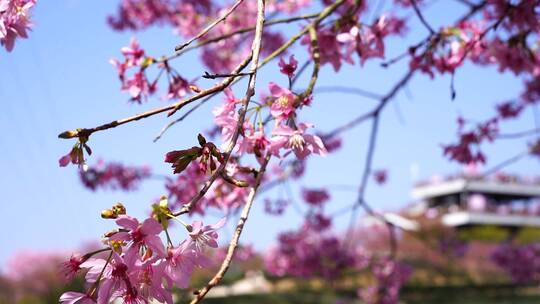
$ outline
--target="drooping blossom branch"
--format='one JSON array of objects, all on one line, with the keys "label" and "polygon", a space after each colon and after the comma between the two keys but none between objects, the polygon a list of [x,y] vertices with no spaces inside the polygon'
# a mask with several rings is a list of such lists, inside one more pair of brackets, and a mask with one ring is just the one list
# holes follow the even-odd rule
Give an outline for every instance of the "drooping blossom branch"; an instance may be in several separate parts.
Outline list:
[{"label": "drooping blossom branch", "polygon": [[[199,303],[213,287],[217,286],[223,278],[233,260],[235,252],[238,246],[238,244],[241,234],[248,219],[251,208],[256,194],[266,170],[266,168],[270,159],[270,155],[267,155],[260,168],[257,172],[257,178],[249,193],[246,203],[244,206],[237,224],[232,238],[229,244],[225,258],[224,258],[218,271],[207,284],[207,285],[195,292],[195,297],[191,302],[191,304]],[[264,6],[264,0],[258,0],[262,2]]]}]

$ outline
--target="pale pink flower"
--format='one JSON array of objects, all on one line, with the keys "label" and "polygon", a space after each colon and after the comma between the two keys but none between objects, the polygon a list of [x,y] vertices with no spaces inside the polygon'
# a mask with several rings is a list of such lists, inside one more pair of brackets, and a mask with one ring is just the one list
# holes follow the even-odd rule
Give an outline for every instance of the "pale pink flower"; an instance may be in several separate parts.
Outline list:
[{"label": "pale pink flower", "polygon": [[191,238],[190,242],[194,244],[196,251],[201,252],[204,247],[207,246],[214,248],[217,248],[218,246],[217,240],[218,236],[217,230],[224,226],[226,222],[225,217],[213,225],[208,225],[204,226],[202,221],[194,221],[190,228],[192,228],[189,234]]},{"label": "pale pink flower", "polygon": [[100,286],[98,291],[97,302],[99,304],[107,304],[117,298],[124,297],[127,293],[136,296],[137,291],[134,287],[134,281],[129,278],[128,273],[133,270],[138,257],[138,252],[131,250],[122,255],[114,252],[108,265],[104,259],[90,259],[82,264],[81,267],[89,269],[85,278],[87,282],[94,283],[100,278]]},{"label": "pale pink flower", "polygon": [[125,58],[127,67],[137,66],[141,65],[144,59],[145,54],[145,50],[141,49],[137,39],[134,36],[130,41],[130,42],[129,46],[123,47],[122,46],[121,51]]},{"label": "pale pink flower", "polygon": [[192,243],[188,241],[183,241],[178,247],[169,249],[166,259],[162,262],[164,266],[164,271],[171,286],[173,282],[181,288],[187,288],[193,271],[199,265],[195,251]]},{"label": "pale pink flower", "polygon": [[273,1],[269,3],[270,9],[274,9],[288,14],[291,14],[296,12],[303,8],[311,6],[312,0],[281,0],[279,1]]},{"label": "pale pink flower", "polygon": [[235,110],[236,105],[241,101],[239,99],[235,98],[231,90],[227,88],[224,92],[226,96],[224,103],[220,106],[213,109],[212,113],[214,114],[214,121],[217,126],[221,128],[221,131],[223,146],[226,146],[231,139],[235,131],[239,118],[238,114]]},{"label": "pale pink flower", "polygon": [[266,137],[263,129],[262,128],[258,130],[250,133],[251,134],[245,134],[243,139],[240,143],[239,148],[239,153],[250,153],[254,154],[258,157],[263,156],[266,149],[270,142]]},{"label": "pale pink flower", "polygon": [[155,220],[156,219],[150,218],[146,219],[142,224],[135,218],[125,215],[120,215],[116,221],[118,225],[127,230],[127,231],[116,232],[110,239],[128,241],[131,243],[129,248],[138,252],[141,246],[146,246],[159,256],[165,256],[166,254],[164,246],[159,236],[159,235],[163,229],[160,223]]},{"label": "pale pink flower", "polygon": [[178,75],[173,75],[175,76],[172,76],[170,81],[167,95],[164,97],[167,99],[178,99],[182,98],[188,94],[191,90],[190,86],[191,84],[189,81]]},{"label": "pale pink flower", "polygon": [[138,284],[138,294],[143,298],[145,303],[154,299],[161,303],[173,304],[172,293],[163,287],[163,278],[166,276],[165,271],[165,264],[162,259],[155,261],[152,258],[141,263],[136,263],[134,269],[130,272],[129,276],[133,278]]},{"label": "pale pink flower", "polygon": [[296,97],[290,90],[283,88],[272,82],[269,82],[269,88],[271,93],[274,98],[270,108],[272,116],[278,119],[285,119],[289,118],[294,115],[295,107],[295,103]]},{"label": "pale pink flower", "polygon": [[59,300],[61,304],[76,304],[74,303],[83,304],[92,304],[96,303],[91,297],[86,294],[81,293],[77,292],[66,292],[61,295]]},{"label": "pale pink flower", "polygon": [[30,20],[30,9],[36,4],[36,0],[2,0],[0,3],[0,45],[4,46],[8,52],[12,51],[16,38],[27,38],[28,35],[27,31],[31,28],[32,24]]},{"label": "pale pink flower", "polygon": [[290,149],[285,155],[293,151],[298,159],[303,159],[312,153],[322,155],[320,156],[325,156],[327,152],[321,139],[315,135],[305,134],[306,129],[313,126],[302,123],[298,125],[298,129],[294,130],[287,126],[278,125],[272,132],[272,136],[270,143],[269,151],[274,155],[280,157],[280,149]]},{"label": "pale pink flower", "polygon": [[77,273],[81,268],[81,264],[82,264],[86,261],[85,257],[78,254],[75,254],[71,256],[69,260],[63,263],[62,264],[62,272],[65,276],[67,280],[70,280],[74,278]]}]

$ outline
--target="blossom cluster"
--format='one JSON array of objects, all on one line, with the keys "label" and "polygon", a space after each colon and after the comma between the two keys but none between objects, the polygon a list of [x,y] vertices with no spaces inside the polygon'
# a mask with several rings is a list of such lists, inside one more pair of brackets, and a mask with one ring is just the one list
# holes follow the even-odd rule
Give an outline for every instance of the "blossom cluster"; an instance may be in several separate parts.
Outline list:
[{"label": "blossom cluster", "polygon": [[310,277],[321,277],[329,280],[336,279],[351,269],[351,265],[359,265],[364,264],[359,260],[367,258],[360,253],[345,246],[342,240],[334,236],[324,236],[315,234],[307,230],[302,230],[297,232],[282,233],[278,237],[278,245],[270,249],[265,256],[265,263],[267,271],[276,276],[284,276],[286,275],[305,278]]},{"label": "blossom cluster", "polygon": [[149,178],[151,176],[151,172],[150,168],[146,166],[140,167],[126,166],[120,163],[111,162],[109,163],[99,160],[96,165],[89,167],[85,170],[80,170],[79,172],[80,178],[84,186],[94,191],[99,188],[103,188],[127,190],[134,190],[142,180]]},{"label": "blossom cluster", "polygon": [[[202,221],[195,221],[191,224],[185,224],[179,220],[187,230],[188,238],[175,246],[167,232],[167,245],[165,246],[160,236],[163,231],[167,231],[169,218],[175,218],[167,205],[166,200],[162,200],[159,204],[155,205],[153,215],[141,222],[137,219],[125,214],[125,208],[118,204],[109,210],[104,210],[102,216],[106,218],[115,218],[119,229],[107,233],[103,242],[107,248],[82,255],[73,255],[71,259],[64,263],[64,271],[69,278],[80,271],[86,271],[85,278],[89,287],[86,293],[74,292],[66,292],[60,298],[60,303],[109,303],[119,298],[125,303],[147,303],[154,299],[162,303],[173,304],[172,293],[173,287],[184,288],[188,287],[191,275],[195,269],[211,265],[205,253],[207,248],[217,248],[218,231],[225,223],[225,218],[214,225],[204,225]],[[108,259],[92,257],[95,253],[104,251],[108,252]]]},{"label": "blossom cluster", "polygon": [[411,275],[412,271],[411,267],[408,266],[391,259],[384,259],[379,261],[374,262],[373,269],[373,273],[376,279],[376,284],[367,288],[359,290],[359,295],[362,300],[369,304],[391,304],[398,303],[401,288]]},{"label": "blossom cluster", "polygon": [[517,245],[508,243],[500,245],[492,254],[492,259],[495,264],[505,270],[512,279],[517,283],[524,284],[528,284],[532,283],[537,284],[540,280],[540,245],[538,244]]},{"label": "blossom cluster", "polygon": [[[222,178],[218,178],[212,185],[208,192],[197,204],[192,210],[192,212],[203,214],[211,207],[224,211],[235,211],[245,204],[249,190],[249,187],[238,187]],[[204,173],[196,163],[192,163],[182,173],[173,178],[168,178],[165,184],[172,206],[180,207],[191,200],[197,194],[199,186],[205,183],[208,175]],[[247,183],[248,185],[252,183],[254,179],[253,175],[237,164],[231,163],[226,166],[225,171],[227,176],[234,177]]]},{"label": "blossom cluster", "polygon": [[0,0],[0,45],[5,47],[7,51],[12,51],[14,47],[16,39],[24,38],[28,38],[28,31],[32,28],[31,15],[31,10],[36,3],[36,0]]}]

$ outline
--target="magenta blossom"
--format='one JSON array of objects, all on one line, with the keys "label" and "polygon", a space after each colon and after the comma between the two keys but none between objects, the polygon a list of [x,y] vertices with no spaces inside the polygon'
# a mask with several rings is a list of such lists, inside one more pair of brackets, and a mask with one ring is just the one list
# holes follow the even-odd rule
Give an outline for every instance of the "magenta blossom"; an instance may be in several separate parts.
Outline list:
[{"label": "magenta blossom", "polygon": [[289,63],[286,63],[283,58],[280,58],[279,64],[280,72],[286,75],[290,78],[294,77],[295,72],[297,68],[298,62],[294,57],[292,54],[289,58]]},{"label": "magenta blossom", "polygon": [[381,169],[373,172],[373,177],[376,183],[380,185],[381,185],[385,184],[388,178],[388,174],[387,170]]},{"label": "magenta blossom", "polygon": [[59,159],[59,166],[61,167],[65,167],[70,163],[74,164],[78,164],[79,167],[82,167],[85,163],[84,155],[82,150],[81,148],[77,146],[78,147],[73,147],[70,151],[70,152],[63,156]]},{"label": "magenta blossom", "polygon": [[83,267],[90,267],[90,269],[87,273],[86,280],[91,283],[95,282],[101,277],[100,286],[98,292],[97,304],[107,304],[117,298],[129,296],[131,298],[136,298],[138,292],[134,285],[135,281],[128,276],[128,272],[133,268],[137,260],[138,253],[134,251],[129,251],[122,256],[114,252],[108,265],[104,260],[98,259],[84,263]]},{"label": "magenta blossom", "polygon": [[218,235],[216,231],[225,225],[227,219],[223,218],[217,223],[213,225],[209,225],[203,226],[203,221],[194,221],[191,226],[192,228],[190,232],[191,239],[190,241],[195,245],[196,251],[201,252],[204,246],[208,246],[214,248],[218,247],[217,239]]},{"label": "magenta blossom", "polygon": [[131,242],[130,249],[133,249],[137,252],[143,245],[150,249],[159,256],[165,256],[166,254],[164,246],[159,236],[163,228],[159,222],[152,218],[146,219],[142,224],[135,218],[125,215],[120,215],[116,221],[116,223],[128,231],[121,231],[111,236],[111,239],[116,240],[129,241]]},{"label": "magenta blossom", "polygon": [[[150,259],[140,263],[141,262],[136,263],[134,268],[129,274],[135,281],[138,285],[138,296],[144,299],[143,303],[147,303],[150,300],[154,299],[161,303],[173,304],[172,293],[163,287],[162,281],[165,276],[165,264],[162,260],[154,261]],[[134,297],[137,301],[138,297]]]},{"label": "magenta blossom", "polygon": [[263,156],[266,149],[270,142],[265,136],[264,129],[260,128],[262,129],[256,131],[250,130],[252,134],[244,134],[244,137],[239,146],[239,152],[251,153],[259,157]]},{"label": "magenta blossom", "polygon": [[304,200],[305,201],[309,204],[315,206],[321,206],[322,204],[330,199],[330,196],[328,192],[324,189],[302,189],[302,196]]},{"label": "magenta blossom", "polygon": [[173,282],[181,288],[187,288],[193,271],[197,267],[202,267],[209,264],[207,260],[201,255],[197,255],[192,242],[184,241],[178,247],[169,249],[166,259],[162,262],[164,266],[164,273],[165,273],[170,286]]},{"label": "magenta blossom", "polygon": [[269,82],[269,88],[271,93],[274,98],[270,107],[272,116],[278,119],[286,119],[292,117],[294,113],[295,109],[295,103],[296,97],[290,90],[283,88],[272,82]]},{"label": "magenta blossom", "polygon": [[303,159],[312,153],[324,156],[328,153],[322,141],[318,136],[307,134],[305,134],[305,130],[313,125],[301,123],[296,130],[294,130],[287,126],[278,125],[272,132],[272,136],[269,150],[273,155],[280,157],[280,150],[284,148],[292,150],[285,153],[285,156],[291,152],[294,152],[297,158]]},{"label": "magenta blossom", "polygon": [[81,264],[82,264],[86,261],[85,257],[78,254],[73,254],[68,261],[62,263],[62,272],[65,276],[67,280],[70,280],[74,278],[77,273],[81,268]]}]

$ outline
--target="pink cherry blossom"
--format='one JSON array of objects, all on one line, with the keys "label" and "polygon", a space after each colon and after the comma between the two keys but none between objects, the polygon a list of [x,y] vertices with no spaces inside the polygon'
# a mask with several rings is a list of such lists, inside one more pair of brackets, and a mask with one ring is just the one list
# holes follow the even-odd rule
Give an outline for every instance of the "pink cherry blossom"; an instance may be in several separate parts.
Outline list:
[{"label": "pink cherry blossom", "polygon": [[73,279],[79,270],[81,270],[81,264],[82,264],[86,261],[86,257],[82,256],[78,254],[75,254],[71,256],[69,260],[63,263],[62,264],[62,272],[65,276],[67,280],[69,280]]},{"label": "pink cherry blossom", "polygon": [[294,57],[294,55],[290,55],[289,59],[289,63],[286,63],[283,58],[280,58],[279,64],[280,71],[281,73],[287,75],[291,79],[294,75],[297,68],[298,62]]},{"label": "pink cherry blossom", "polygon": [[82,293],[74,292],[66,292],[61,295],[59,300],[61,304],[77,304],[75,303],[82,304],[92,304],[96,303],[91,297],[86,294]]},{"label": "pink cherry blossom", "polygon": [[108,264],[107,264],[105,260],[99,259],[85,262],[80,266],[90,268],[86,275],[86,280],[91,283],[93,283],[100,279],[100,286],[98,291],[97,300],[97,304],[107,304],[111,301],[121,297],[130,300],[138,297],[138,293],[135,284],[136,283],[128,274],[135,264],[137,262],[138,252],[132,251],[127,251],[125,254],[121,255],[115,252],[112,253],[112,258]]},{"label": "pink cherry blossom", "polygon": [[14,49],[15,40],[18,38],[27,38],[28,34],[27,31],[31,29],[32,25],[30,18],[30,11],[36,3],[36,0],[0,0],[0,45],[4,46],[9,53]]},{"label": "pink cherry blossom", "polygon": [[382,185],[386,183],[388,177],[388,173],[387,170],[381,169],[379,170],[375,170],[373,173],[373,177],[376,183],[380,185]]},{"label": "pink cherry blossom", "polygon": [[276,118],[280,119],[280,120],[289,118],[294,115],[296,97],[290,90],[283,88],[272,82],[269,82],[269,88],[273,98],[270,109],[271,109],[271,114]]},{"label": "pink cherry blossom", "polygon": [[279,125],[272,131],[272,135],[270,142],[269,152],[276,156],[280,157],[280,150],[285,149],[290,150],[285,153],[286,155],[293,151],[298,159],[303,159],[312,153],[322,155],[320,156],[325,156],[327,152],[322,141],[318,136],[307,134],[305,134],[306,129],[313,126],[307,124],[301,123],[296,130],[292,129],[291,127]]},{"label": "pink cherry blossom", "polygon": [[164,271],[170,282],[170,286],[173,282],[181,288],[187,288],[191,277],[191,275],[195,268],[201,264],[196,253],[192,243],[188,241],[184,241],[177,247],[168,249],[168,253],[166,259],[162,262],[164,266]]},{"label": "pink cherry blossom", "polygon": [[116,221],[117,224],[127,231],[121,231],[114,234],[111,238],[113,240],[119,240],[128,241],[131,243],[129,248],[137,252],[138,252],[141,246],[145,246],[150,249],[159,256],[165,256],[166,254],[164,246],[159,236],[163,228],[159,222],[152,218],[146,219],[142,224],[135,218],[125,215],[120,215]]},{"label": "pink cherry blossom", "polygon": [[404,30],[404,21],[395,17],[383,15],[371,26],[364,26],[356,25],[350,28],[348,32],[337,35],[337,41],[344,44],[346,49],[343,59],[351,64],[353,62],[352,55],[353,53],[357,53],[361,59],[362,66],[368,58],[384,58],[385,52],[385,48],[383,39],[390,34],[401,34]]},{"label": "pink cherry blossom", "polygon": [[[340,70],[342,63],[343,57],[340,50],[341,46],[337,38],[337,33],[333,30],[329,28],[318,29],[317,35],[319,44],[320,54],[320,61],[321,65],[327,64],[327,63],[331,64],[333,68],[336,72]],[[310,53],[312,53],[311,45],[309,37],[306,35],[302,41],[302,44],[307,45]]]},{"label": "pink cherry blossom", "polygon": [[201,252],[204,247],[207,246],[214,248],[218,247],[217,239],[218,235],[216,231],[225,225],[227,219],[223,218],[220,221],[213,225],[208,225],[204,226],[202,221],[194,221],[190,228],[192,228],[189,234],[191,238],[189,242],[193,243],[197,251]]},{"label": "pink cherry blossom", "polygon": [[302,196],[305,202],[306,202],[311,205],[316,206],[321,206],[322,204],[330,199],[330,195],[329,194],[325,189],[309,189],[303,188],[302,191]]},{"label": "pink cherry blossom", "polygon": [[[271,142],[266,138],[263,127],[256,131],[251,131],[249,134],[244,134],[244,139],[240,142],[238,151],[241,153],[250,153],[254,154],[258,157],[264,156],[266,149]],[[247,129],[243,132],[247,133]]]},{"label": "pink cherry blossom", "polygon": [[274,9],[274,10],[283,12],[289,14],[295,13],[303,8],[311,6],[312,0],[282,0],[280,1],[274,1],[270,2],[270,9]]},{"label": "pink cherry blossom", "polygon": [[97,164],[79,172],[80,177],[83,184],[85,186],[91,190],[95,191],[99,188],[110,189],[135,190],[140,182],[150,177],[151,173],[149,167],[145,166],[139,167],[127,166],[120,163],[111,162],[106,164],[103,160],[98,160]]},{"label": "pink cherry blossom", "polygon": [[143,262],[137,262],[129,274],[137,284],[138,288],[138,293],[140,299],[143,299],[143,304],[154,299],[161,303],[173,304],[173,301],[171,292],[163,286],[163,279],[165,276],[165,270],[166,264],[160,260],[156,261],[149,259]]}]

